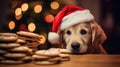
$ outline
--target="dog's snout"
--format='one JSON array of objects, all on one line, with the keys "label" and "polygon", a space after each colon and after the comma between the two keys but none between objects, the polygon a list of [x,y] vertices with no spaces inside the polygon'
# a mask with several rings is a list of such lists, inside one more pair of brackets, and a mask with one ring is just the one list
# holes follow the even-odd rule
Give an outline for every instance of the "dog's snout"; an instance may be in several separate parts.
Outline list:
[{"label": "dog's snout", "polygon": [[73,42],[71,45],[72,48],[76,50],[79,50],[80,46],[81,45],[77,42]]}]

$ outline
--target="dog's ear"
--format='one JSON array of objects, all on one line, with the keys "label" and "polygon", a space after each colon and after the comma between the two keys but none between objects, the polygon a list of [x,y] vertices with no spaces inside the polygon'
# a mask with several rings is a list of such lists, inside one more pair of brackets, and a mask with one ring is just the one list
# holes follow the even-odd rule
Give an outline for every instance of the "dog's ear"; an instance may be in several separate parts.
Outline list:
[{"label": "dog's ear", "polygon": [[59,37],[59,47],[64,48],[66,48],[66,44],[64,40],[63,35],[64,34],[63,31],[58,31]]},{"label": "dog's ear", "polygon": [[100,26],[101,25],[96,24],[98,23],[94,21],[90,23],[91,28],[92,32],[92,44],[95,45],[99,45],[103,43],[106,39],[107,38],[106,35],[103,30]]}]

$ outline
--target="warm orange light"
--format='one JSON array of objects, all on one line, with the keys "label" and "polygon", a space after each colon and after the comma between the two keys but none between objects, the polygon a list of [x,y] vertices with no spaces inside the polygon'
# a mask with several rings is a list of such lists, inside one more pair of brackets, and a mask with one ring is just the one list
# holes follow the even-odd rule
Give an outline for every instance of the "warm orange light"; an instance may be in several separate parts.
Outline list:
[{"label": "warm orange light", "polygon": [[37,26],[33,23],[30,23],[28,26],[28,30],[32,32],[35,31],[36,27]]},{"label": "warm orange light", "polygon": [[42,6],[40,5],[36,5],[34,8],[34,12],[36,13],[40,13],[42,10]]},{"label": "warm orange light", "polygon": [[49,14],[45,16],[45,21],[49,23],[50,23],[54,20],[54,16],[51,14]]},{"label": "warm orange light", "polygon": [[46,39],[44,35],[40,35],[39,39],[40,39],[39,43],[42,44],[44,44],[46,41]]},{"label": "warm orange light", "polygon": [[8,25],[10,30],[13,30],[15,27],[15,22],[14,21],[10,21]]},{"label": "warm orange light", "polygon": [[22,14],[22,12],[21,8],[17,8],[15,11],[15,15],[17,16]]},{"label": "warm orange light", "polygon": [[25,3],[24,4],[23,3],[21,7],[22,11],[27,11],[28,7],[28,5],[29,4]]},{"label": "warm orange light", "polygon": [[50,4],[50,5],[52,9],[58,9],[60,5],[59,4],[59,3],[55,1]]},{"label": "warm orange light", "polygon": [[20,20],[22,18],[22,14],[18,15],[15,15],[16,20]]}]

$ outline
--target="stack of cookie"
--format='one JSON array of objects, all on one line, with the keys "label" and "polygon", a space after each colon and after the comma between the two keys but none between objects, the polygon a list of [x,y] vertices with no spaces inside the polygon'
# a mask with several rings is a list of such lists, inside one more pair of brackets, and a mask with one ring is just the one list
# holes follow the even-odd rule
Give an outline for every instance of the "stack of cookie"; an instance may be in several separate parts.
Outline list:
[{"label": "stack of cookie", "polygon": [[17,38],[19,37],[15,34],[13,33],[0,33],[0,63],[11,64],[19,64],[30,61],[31,60],[33,59],[31,59],[32,49],[31,49],[26,46],[21,44],[25,43],[25,41]]},{"label": "stack of cookie", "polygon": [[71,54],[71,52],[69,50],[61,48],[51,48],[48,50],[54,51],[58,51],[59,53],[60,58],[61,56],[61,61],[66,61],[70,60],[70,58],[69,54]]},{"label": "stack of cookie", "polygon": [[[34,61],[33,63],[36,64],[48,65],[49,64],[58,64],[62,62],[60,61],[65,61],[70,60],[70,58],[68,54],[64,54],[57,49],[55,48],[50,48],[52,49],[44,50],[40,50],[36,51],[34,55],[32,57]],[[65,51],[64,50],[64,52],[65,52]],[[67,53],[67,52],[66,51],[66,53]]]},{"label": "stack of cookie", "polygon": [[38,34],[30,32],[23,31],[19,31],[16,33],[18,36],[18,38],[26,41],[25,46],[26,44],[29,48],[33,49],[33,51],[39,50],[38,49],[39,44],[40,46],[39,40],[40,42],[40,36]]}]

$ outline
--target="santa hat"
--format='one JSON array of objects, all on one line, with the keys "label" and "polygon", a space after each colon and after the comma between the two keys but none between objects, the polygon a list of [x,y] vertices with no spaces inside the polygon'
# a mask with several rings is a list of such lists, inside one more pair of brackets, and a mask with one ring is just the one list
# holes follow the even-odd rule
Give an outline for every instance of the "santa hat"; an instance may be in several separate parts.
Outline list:
[{"label": "santa hat", "polygon": [[86,22],[93,20],[94,20],[94,16],[91,14],[89,10],[85,9],[82,8],[74,5],[68,5],[66,6],[58,13],[54,19],[52,28],[52,32],[49,32],[48,37],[49,42],[53,44],[55,44],[59,43],[59,36],[57,32],[59,30],[60,31],[64,30],[69,27],[79,23]]}]

